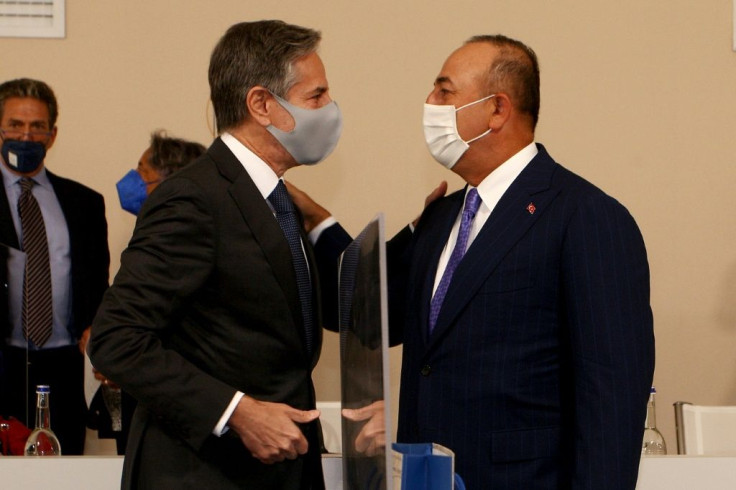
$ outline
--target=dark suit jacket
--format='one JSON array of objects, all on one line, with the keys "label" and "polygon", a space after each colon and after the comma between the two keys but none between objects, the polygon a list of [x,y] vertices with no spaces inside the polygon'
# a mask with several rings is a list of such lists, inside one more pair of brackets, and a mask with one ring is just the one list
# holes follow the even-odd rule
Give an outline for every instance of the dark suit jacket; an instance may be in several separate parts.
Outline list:
[{"label": "dark suit jacket", "polygon": [[[74,181],[54,175],[46,169],[46,171],[65,217],[69,233],[71,257],[72,291],[72,319],[68,327],[73,337],[78,340],[83,330],[90,326],[102,297],[108,285],[110,256],[107,241],[107,227],[103,197],[98,193]],[[19,245],[2,179],[0,173],[0,245],[18,249]],[[9,331],[7,309],[6,257],[7,250],[3,250],[0,262],[0,278],[3,282],[2,295],[0,302],[0,339],[4,339]]]},{"label": "dark suit jacket", "polygon": [[634,489],[637,476],[647,399],[654,368],[654,342],[649,296],[649,273],[644,243],[635,222],[623,206],[586,181],[556,164],[540,144],[538,154],[509,187],[457,268],[432,335],[427,334],[429,304],[439,257],[463,202],[464,192],[458,192],[427,207],[414,234],[400,233],[389,245],[389,257],[402,257],[389,265],[392,332],[404,333],[398,440],[402,442],[439,442],[456,452],[456,471],[465,479],[468,488]]},{"label": "dark suit jacket", "polygon": [[[309,454],[294,460],[266,466],[252,457],[233,430],[218,438],[211,433],[238,389],[254,399],[284,403],[300,409],[313,409],[316,401],[310,374],[321,352],[321,329],[315,329],[314,354],[309,356],[303,341],[300,302],[289,246],[275,217],[244,168],[219,138],[200,159],[163,182],[146,200],[128,248],[122,254],[120,271],[105,296],[94,323],[89,353],[95,366],[140,401],[131,426],[123,476],[123,488],[299,489],[303,480],[312,480],[315,489],[323,485],[316,423],[303,428],[309,442]],[[313,253],[303,236],[309,263],[314,264]],[[315,288],[315,306],[320,302]]]}]

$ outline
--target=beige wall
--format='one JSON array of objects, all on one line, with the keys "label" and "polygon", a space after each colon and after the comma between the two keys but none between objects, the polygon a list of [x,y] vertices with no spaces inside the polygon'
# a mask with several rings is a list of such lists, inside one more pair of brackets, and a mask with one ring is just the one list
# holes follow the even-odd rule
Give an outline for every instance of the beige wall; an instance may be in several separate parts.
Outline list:
[{"label": "beige wall", "polygon": [[[103,193],[107,201],[113,269],[133,227],[134,218],[119,209],[114,183],[136,164],[152,129],[165,128],[177,135],[209,143],[206,72],[210,50],[226,28],[234,22],[273,17],[322,29],[324,40],[321,52],[334,93],[344,113],[346,129],[336,152],[319,167],[293,170],[287,176],[331,208],[353,234],[380,210],[387,214],[387,234],[393,234],[418,211],[425,194],[443,178],[457,189],[459,180],[431,160],[424,146],[421,127],[421,105],[444,58],[469,35],[501,32],[529,43],[538,53],[542,69],[542,111],[537,137],[556,159],[618,198],[636,216],[649,250],[658,358],[655,382],[659,391],[659,421],[672,452],[676,451],[671,403],[677,400],[736,406],[736,225],[734,117],[736,113],[736,54],[731,50],[732,8],[730,0],[713,0],[705,5],[687,0],[595,2],[530,0],[523,2],[490,2],[415,0],[246,2],[241,0],[198,1],[102,0],[93,2],[67,1],[67,38],[62,40],[0,39],[0,81],[28,75],[51,83],[60,100],[59,137],[46,162],[53,171],[83,182]],[[320,399],[339,398],[336,337],[330,334],[316,377]],[[398,350],[393,357],[396,376],[400,356]]]}]

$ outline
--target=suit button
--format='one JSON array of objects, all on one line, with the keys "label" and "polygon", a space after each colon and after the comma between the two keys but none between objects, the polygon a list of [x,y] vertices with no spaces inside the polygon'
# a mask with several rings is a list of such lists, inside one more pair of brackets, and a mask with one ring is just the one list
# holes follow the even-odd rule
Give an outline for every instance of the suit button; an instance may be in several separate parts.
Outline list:
[{"label": "suit button", "polygon": [[431,367],[428,365],[424,365],[421,369],[420,374],[423,376],[428,376],[431,372]]}]

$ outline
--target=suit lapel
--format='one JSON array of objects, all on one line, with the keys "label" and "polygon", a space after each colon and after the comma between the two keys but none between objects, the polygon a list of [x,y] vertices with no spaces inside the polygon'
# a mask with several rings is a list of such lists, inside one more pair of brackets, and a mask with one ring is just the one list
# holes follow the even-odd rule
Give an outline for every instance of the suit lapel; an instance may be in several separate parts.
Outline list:
[{"label": "suit lapel", "polygon": [[[450,326],[510,250],[539,219],[549,205],[559,193],[559,189],[551,188],[550,184],[553,173],[557,164],[551,159],[542,146],[538,144],[539,152],[506,191],[466,253],[454,274],[437,321],[430,343],[436,342]],[[528,207],[533,204],[533,208]]]},{"label": "suit lapel", "polygon": [[81,248],[78,245],[78,240],[82,240],[86,238],[87,234],[87,227],[84,222],[84,210],[80,208],[78,204],[75,207],[75,195],[65,179],[57,176],[46,168],[46,173],[58,201],[66,222],[67,232],[69,236],[71,262],[72,266],[72,277],[77,277],[75,266],[79,262],[74,253]]},{"label": "suit lapel", "polygon": [[4,185],[4,179],[2,174],[0,172],[0,243],[8,246],[12,248],[19,249],[19,243],[9,205],[7,196]]},{"label": "suit lapel", "polygon": [[420,220],[419,228],[430,222],[426,230],[417,229],[416,233],[419,238],[415,246],[415,264],[411,269],[413,274],[408,284],[419,284],[419,288],[410,294],[419,295],[419,299],[413,298],[409,304],[427,305],[419,310],[419,320],[423,341],[427,341],[429,314],[429,306],[431,299],[440,256],[449,237],[453,225],[462,206],[464,198],[464,191],[457,191],[443,200],[438,201],[434,210],[427,209],[432,217],[423,222]]},{"label": "suit lapel", "polygon": [[221,174],[232,183],[228,191],[262,251],[273,271],[275,276],[285,295],[295,323],[300,332],[303,327],[302,323],[301,308],[297,285],[294,275],[290,249],[285,237],[269,206],[252,180],[242,165],[222,141],[218,138],[208,150],[208,154],[213,158]]}]

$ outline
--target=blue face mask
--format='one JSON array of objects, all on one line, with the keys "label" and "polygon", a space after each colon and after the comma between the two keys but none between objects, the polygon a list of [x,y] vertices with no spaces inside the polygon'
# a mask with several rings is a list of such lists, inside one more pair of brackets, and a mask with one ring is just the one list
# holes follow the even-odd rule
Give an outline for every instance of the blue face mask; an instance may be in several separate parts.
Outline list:
[{"label": "blue face mask", "polygon": [[125,210],[137,216],[143,204],[147,197],[146,184],[140,175],[136,170],[130,170],[116,185],[120,201],[121,207]]},{"label": "blue face mask", "polygon": [[25,141],[5,139],[0,150],[3,159],[8,166],[13,170],[20,173],[31,173],[37,170],[44,160],[46,153],[46,148],[43,143],[34,141]]}]

